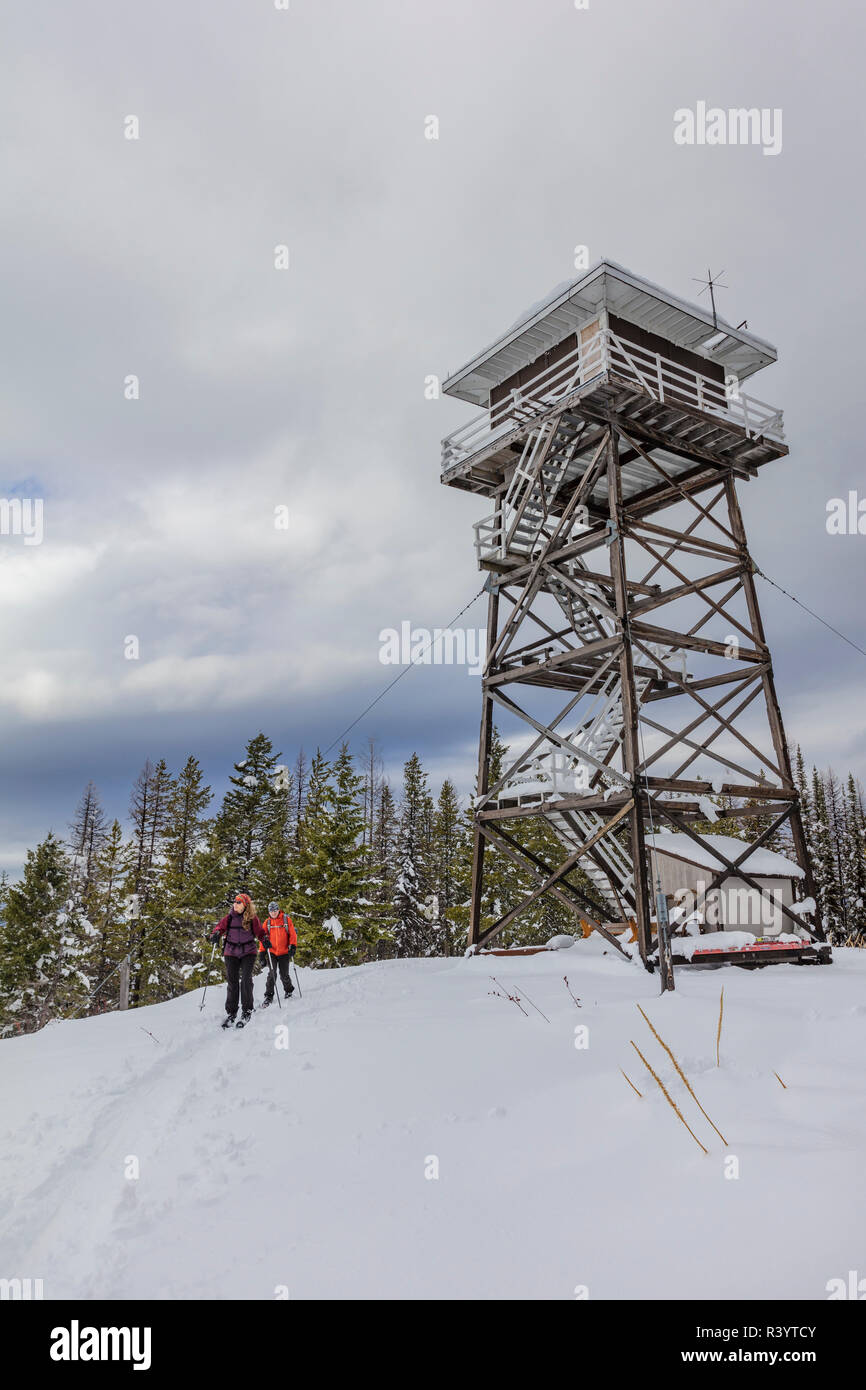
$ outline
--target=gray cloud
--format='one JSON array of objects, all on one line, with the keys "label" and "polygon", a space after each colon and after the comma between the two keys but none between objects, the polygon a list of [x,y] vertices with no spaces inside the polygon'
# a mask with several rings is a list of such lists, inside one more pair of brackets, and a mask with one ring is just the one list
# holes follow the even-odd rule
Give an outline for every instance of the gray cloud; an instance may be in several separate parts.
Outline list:
[{"label": "gray cloud", "polygon": [[[438,485],[439,439],[469,415],[457,402],[424,400],[423,378],[456,368],[555,283],[573,274],[573,246],[583,243],[690,298],[707,266],[726,269],[723,312],[778,344],[780,363],[754,380],[755,393],[784,407],[792,454],[742,490],[758,563],[861,643],[865,537],[828,537],[824,525],[826,499],[866,487],[859,435],[861,266],[859,164],[861,140],[859,15],[789,0],[711,10],[687,0],[594,0],[586,13],[561,3],[293,0],[288,15],[259,2],[79,4],[18,7],[6,19],[0,110],[4,191],[0,491],[42,489],[47,537],[40,548],[0,538],[3,651],[0,843],[5,863],[64,817],[91,775],[117,811],[144,756],[200,754],[214,780],[261,726],[290,754],[338,734],[393,674],[378,662],[378,631],[401,621],[440,626],[479,588],[470,532],[484,505]],[[813,760],[866,767],[861,658],[771,590],[761,592],[788,730]],[[479,685],[463,673],[425,667],[408,675],[356,733],[381,737],[394,770],[413,747],[469,790],[477,731]],[[679,148],[672,142],[673,110],[698,101],[783,108],[784,150],[772,160],[754,148]],[[140,375],[141,400],[122,399],[126,374]],[[275,244],[290,246],[290,271],[273,270]],[[123,660],[125,635],[140,637],[141,660]],[[141,140],[122,138],[127,114],[141,118]],[[289,531],[273,530],[275,505],[289,507]],[[424,117],[439,116],[440,140],[424,140]]]}]

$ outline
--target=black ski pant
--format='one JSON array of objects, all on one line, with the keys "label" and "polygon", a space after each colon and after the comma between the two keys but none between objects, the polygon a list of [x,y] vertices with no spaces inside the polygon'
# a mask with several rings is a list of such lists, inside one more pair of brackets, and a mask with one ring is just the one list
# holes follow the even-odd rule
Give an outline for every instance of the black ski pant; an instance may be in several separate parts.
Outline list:
[{"label": "black ski pant", "polygon": [[233,1016],[237,1013],[239,988],[240,987],[241,1005],[243,1012],[253,1012],[253,993],[252,976],[255,953],[250,953],[242,957],[232,956],[225,956],[227,982],[226,1013]]},{"label": "black ski pant", "polygon": [[266,953],[267,980],[265,990],[265,1000],[273,1001],[275,985],[275,971],[270,965],[271,958],[279,971],[284,994],[289,996],[293,991],[289,968],[291,957],[287,954],[268,957]]}]

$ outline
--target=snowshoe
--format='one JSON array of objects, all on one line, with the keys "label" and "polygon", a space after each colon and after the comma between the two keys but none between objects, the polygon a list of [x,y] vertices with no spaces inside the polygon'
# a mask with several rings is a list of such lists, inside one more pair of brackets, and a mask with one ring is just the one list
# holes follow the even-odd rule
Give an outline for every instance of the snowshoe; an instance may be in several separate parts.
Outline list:
[{"label": "snowshoe", "polygon": [[249,1021],[251,1017],[251,1012],[245,1010],[242,1014],[241,1019],[234,1025],[238,1028],[243,1028]]},{"label": "snowshoe", "polygon": [[226,1019],[222,1022],[221,1027],[225,1029],[233,1025],[235,1022],[236,1015],[232,1014],[227,1014]]},{"label": "snowshoe", "polygon": [[260,1006],[261,1008],[265,1008],[269,1006],[273,1001],[269,998],[265,998]]}]

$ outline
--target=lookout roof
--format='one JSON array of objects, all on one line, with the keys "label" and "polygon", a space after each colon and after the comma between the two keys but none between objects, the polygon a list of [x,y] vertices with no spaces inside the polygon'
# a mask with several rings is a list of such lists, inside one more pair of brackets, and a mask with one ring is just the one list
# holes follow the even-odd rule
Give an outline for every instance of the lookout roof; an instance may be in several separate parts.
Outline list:
[{"label": "lookout roof", "polygon": [[449,377],[442,386],[445,393],[481,406],[487,406],[491,390],[595,318],[602,309],[722,366],[742,380],[778,358],[775,347],[743,329],[734,328],[717,314],[715,326],[710,311],[680,298],[610,261],[602,260],[574,280],[559,284],[550,294],[527,309],[505,333]]}]

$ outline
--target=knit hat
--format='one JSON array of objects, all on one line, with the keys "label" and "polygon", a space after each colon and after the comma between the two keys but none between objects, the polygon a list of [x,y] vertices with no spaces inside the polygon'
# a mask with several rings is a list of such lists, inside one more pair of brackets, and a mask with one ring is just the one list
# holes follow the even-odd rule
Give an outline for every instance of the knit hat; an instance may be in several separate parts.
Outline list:
[{"label": "knit hat", "polygon": [[279,902],[273,901],[268,904],[269,913],[271,917],[278,915],[280,911],[280,907]]}]

